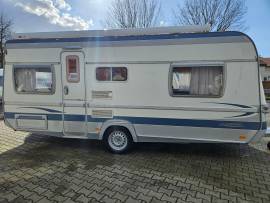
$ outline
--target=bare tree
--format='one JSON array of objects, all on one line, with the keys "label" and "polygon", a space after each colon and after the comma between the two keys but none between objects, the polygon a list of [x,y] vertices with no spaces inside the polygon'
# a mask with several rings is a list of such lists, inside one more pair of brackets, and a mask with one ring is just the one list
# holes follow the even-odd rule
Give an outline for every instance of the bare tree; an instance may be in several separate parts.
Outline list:
[{"label": "bare tree", "polygon": [[107,18],[105,23],[107,27],[112,28],[141,28],[152,27],[156,25],[159,17],[160,16],[161,4],[159,0],[114,0],[110,7],[108,11]]},{"label": "bare tree", "polygon": [[12,20],[8,19],[5,17],[4,13],[1,13],[0,16],[0,52],[1,68],[5,67],[4,66],[4,59],[5,55],[4,51],[4,47],[6,40],[10,37],[11,33]]},{"label": "bare tree", "polygon": [[179,3],[176,10],[174,10],[174,14],[178,24],[185,25],[202,25],[209,24],[211,28],[211,31],[215,31],[238,30],[246,30],[244,18],[247,11],[247,8],[245,4],[245,0],[185,0],[183,7]]}]

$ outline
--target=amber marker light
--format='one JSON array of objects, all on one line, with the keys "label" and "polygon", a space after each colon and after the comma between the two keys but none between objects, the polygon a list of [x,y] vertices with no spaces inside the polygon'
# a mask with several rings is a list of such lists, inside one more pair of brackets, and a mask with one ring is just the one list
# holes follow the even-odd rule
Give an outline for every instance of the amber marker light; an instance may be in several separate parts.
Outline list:
[{"label": "amber marker light", "polygon": [[96,130],[96,133],[99,133],[101,129],[97,127],[95,130]]},{"label": "amber marker light", "polygon": [[239,139],[243,141],[244,139],[245,141],[247,137],[246,136],[246,135],[241,135],[240,134]]}]

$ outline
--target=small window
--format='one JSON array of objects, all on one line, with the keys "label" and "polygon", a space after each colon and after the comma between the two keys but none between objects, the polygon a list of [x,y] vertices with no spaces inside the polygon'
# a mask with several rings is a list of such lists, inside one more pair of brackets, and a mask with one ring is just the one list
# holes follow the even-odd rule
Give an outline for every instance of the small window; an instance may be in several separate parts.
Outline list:
[{"label": "small window", "polygon": [[96,79],[99,81],[111,81],[111,68],[107,67],[100,67],[96,69]]},{"label": "small window", "polygon": [[99,81],[126,81],[127,79],[127,68],[125,67],[100,67],[96,69],[96,79]]},{"label": "small window", "polygon": [[113,67],[112,70],[112,80],[115,81],[126,81],[127,79],[127,68],[123,67]]},{"label": "small window", "polygon": [[175,96],[219,96],[222,94],[223,86],[223,66],[208,66],[210,67],[203,66],[198,67],[174,67],[172,70],[172,77],[171,81],[172,89],[172,94]]},{"label": "small window", "polygon": [[52,68],[50,67],[37,67],[31,68],[25,67],[21,67],[19,68],[14,68],[14,76],[15,88],[17,92],[22,93],[43,93],[48,94],[53,93],[53,77]]},{"label": "small window", "polygon": [[80,77],[79,62],[79,57],[74,55],[70,56],[68,56],[66,57],[67,71],[67,80],[68,82],[72,82],[75,83],[80,81]]}]

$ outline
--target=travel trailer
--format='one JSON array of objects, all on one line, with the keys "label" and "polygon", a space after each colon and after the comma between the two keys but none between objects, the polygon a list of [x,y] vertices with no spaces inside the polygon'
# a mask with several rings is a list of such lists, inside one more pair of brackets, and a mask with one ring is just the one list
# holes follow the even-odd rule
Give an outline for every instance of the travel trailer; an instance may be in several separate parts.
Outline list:
[{"label": "travel trailer", "polygon": [[170,27],[143,29],[108,30],[96,31],[72,31],[68,32],[15,34],[12,39],[6,42],[6,65],[4,71],[4,115],[5,123],[13,129],[66,138],[94,139],[103,140],[106,145],[112,152],[119,153],[127,151],[133,142],[167,142],[244,143],[255,142],[265,134],[266,128],[266,122],[265,113],[267,109],[259,72],[258,54],[254,42],[246,35],[240,32],[207,32],[207,26],[197,27]]}]

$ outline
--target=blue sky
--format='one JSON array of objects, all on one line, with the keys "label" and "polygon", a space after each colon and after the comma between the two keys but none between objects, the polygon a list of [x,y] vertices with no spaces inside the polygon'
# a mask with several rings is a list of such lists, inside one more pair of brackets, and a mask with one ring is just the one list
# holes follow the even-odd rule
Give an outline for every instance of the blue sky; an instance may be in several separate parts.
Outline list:
[{"label": "blue sky", "polygon": [[[14,21],[13,28],[13,32],[33,32],[50,31],[69,30],[92,29],[104,29],[104,21],[108,7],[113,0],[0,0],[0,10],[9,16]],[[248,10],[246,17],[246,24],[248,28],[245,32],[255,41],[260,55],[266,57],[270,57],[270,0],[246,0],[246,3]],[[175,22],[172,13],[172,9],[176,7],[177,3],[183,3],[184,0],[160,0],[162,4],[162,8],[161,21],[165,22],[165,25],[174,25]]]}]

